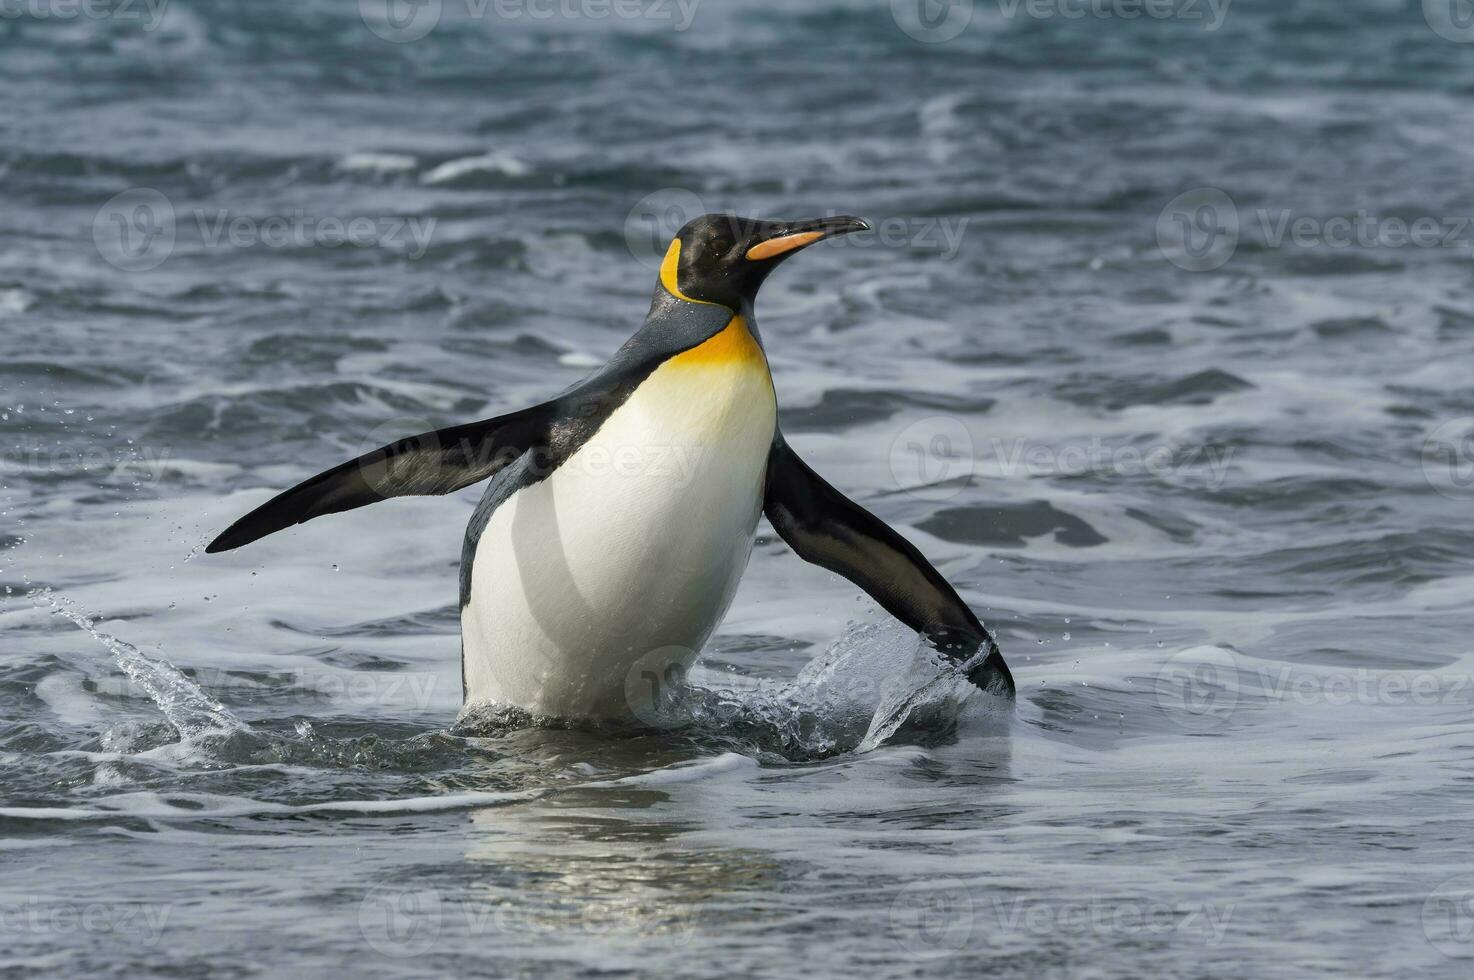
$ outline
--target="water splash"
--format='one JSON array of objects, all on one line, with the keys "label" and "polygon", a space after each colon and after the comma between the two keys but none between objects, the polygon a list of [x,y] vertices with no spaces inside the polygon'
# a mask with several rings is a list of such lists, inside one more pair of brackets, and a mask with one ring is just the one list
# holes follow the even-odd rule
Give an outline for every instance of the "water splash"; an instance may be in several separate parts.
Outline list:
[{"label": "water splash", "polygon": [[[697,664],[680,685],[653,705],[642,705],[642,722],[632,727],[642,731],[665,730],[730,750],[791,762],[803,762],[905,742],[933,744],[954,736],[966,709],[978,702],[991,702],[996,699],[980,692],[966,679],[966,668],[943,658],[916,634],[890,622],[851,626],[827,651],[814,659],[791,682],[766,681],[711,670]],[[454,730],[460,734],[499,735],[522,728],[582,728],[590,725],[533,716],[522,710],[493,705],[472,705],[463,710]],[[599,725],[616,731],[625,726]]]},{"label": "water splash", "polygon": [[955,734],[965,702],[972,698],[987,699],[966,680],[966,670],[942,657],[916,634],[892,622],[853,625],[826,652],[807,664],[790,684],[766,684],[744,691],[701,685],[713,676],[697,677],[687,696],[693,723],[723,729],[730,735],[751,740],[761,749],[798,761],[848,752],[862,752],[898,742],[937,742]]},{"label": "water splash", "polygon": [[107,648],[118,666],[157,706],[171,726],[186,740],[208,735],[230,735],[249,732],[250,728],[169,662],[149,657],[130,644],[95,628],[93,618],[78,608],[75,602],[46,587],[29,591],[28,596],[35,605],[48,605],[52,614],[61,616],[89,634]]}]

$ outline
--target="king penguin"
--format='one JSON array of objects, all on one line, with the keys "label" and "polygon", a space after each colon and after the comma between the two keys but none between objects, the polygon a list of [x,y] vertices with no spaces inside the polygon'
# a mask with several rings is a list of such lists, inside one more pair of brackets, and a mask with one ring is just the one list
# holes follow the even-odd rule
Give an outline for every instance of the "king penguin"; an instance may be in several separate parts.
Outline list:
[{"label": "king penguin", "polygon": [[649,315],[603,368],[549,401],[511,414],[405,438],[310,478],[239,519],[208,546],[207,553],[225,552],[305,521],[399,496],[447,494],[490,479],[465,535],[459,576],[464,705],[519,709],[537,717],[573,721],[638,722],[642,714],[631,704],[629,679],[654,660],[662,672],[689,667],[723,618],[745,570],[761,515],[798,556],[848,578],[992,695],[1012,698],[1014,682],[992,637],[955,591],[912,543],[823,480],[789,447],[779,429],[776,395],[754,314],[755,295],[769,274],[788,257],[823,239],[869,229],[860,218],[843,217],[781,222],[712,214],[688,222],[668,246]]}]

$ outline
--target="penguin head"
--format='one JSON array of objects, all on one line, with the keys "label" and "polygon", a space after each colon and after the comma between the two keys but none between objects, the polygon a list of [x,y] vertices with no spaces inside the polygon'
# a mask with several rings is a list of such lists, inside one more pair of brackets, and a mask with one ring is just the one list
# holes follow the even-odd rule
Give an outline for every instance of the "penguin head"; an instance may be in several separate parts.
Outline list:
[{"label": "penguin head", "polygon": [[786,221],[769,221],[724,214],[706,214],[687,223],[671,243],[661,267],[661,282],[666,291],[682,299],[717,304],[735,310],[751,304],[768,274],[791,255],[822,239],[871,229],[864,220],[847,216]]}]

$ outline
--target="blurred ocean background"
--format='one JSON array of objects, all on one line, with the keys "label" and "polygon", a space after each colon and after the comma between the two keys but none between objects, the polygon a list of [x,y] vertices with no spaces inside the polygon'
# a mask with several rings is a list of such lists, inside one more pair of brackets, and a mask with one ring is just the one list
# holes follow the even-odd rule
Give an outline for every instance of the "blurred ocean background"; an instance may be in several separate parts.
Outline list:
[{"label": "blurred ocean background", "polygon": [[[1464,977],[1474,954],[1474,655],[1474,224],[1474,11],[1465,0],[744,0],[97,0],[0,3],[0,644],[0,976],[392,976]],[[798,561],[764,524],[740,596],[698,671],[712,705],[691,726],[629,739],[545,728],[471,733],[455,726],[460,696],[456,577],[463,528],[479,492],[397,501],[316,522],[223,557],[200,554],[213,534],[275,491],[394,437],[518,408],[564,388],[604,360],[644,317],[665,240],[702,209],[781,217],[858,213],[878,231],[811,249],[767,284],[757,307],[790,440],[817,470],[916,541],[993,628],[1019,681],[1016,711],[956,700],[906,635],[843,579]]]}]

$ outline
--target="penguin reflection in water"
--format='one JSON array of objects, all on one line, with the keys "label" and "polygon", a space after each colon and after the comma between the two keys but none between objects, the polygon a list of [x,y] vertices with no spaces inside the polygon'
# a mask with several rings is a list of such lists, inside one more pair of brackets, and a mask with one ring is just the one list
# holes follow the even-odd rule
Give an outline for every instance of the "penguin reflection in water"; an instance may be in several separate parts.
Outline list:
[{"label": "penguin reflection in water", "polygon": [[775,392],[752,308],[761,283],[785,259],[821,239],[869,229],[863,220],[846,217],[784,222],[709,214],[688,223],[668,246],[648,318],[603,368],[557,397],[522,411],[403,439],[326,471],[279,495],[234,523],[207,548],[210,553],[229,551],[301,522],[399,496],[445,494],[491,479],[466,531],[459,579],[465,705],[511,707],[548,719],[637,722],[626,681],[653,665],[658,673],[688,668],[727,611],[750,554],[761,514],[799,557],[847,577],[956,664],[976,687],[1011,698],[1014,683],[993,639],[971,610],[913,544],[816,475],[789,447],[778,428]]}]

